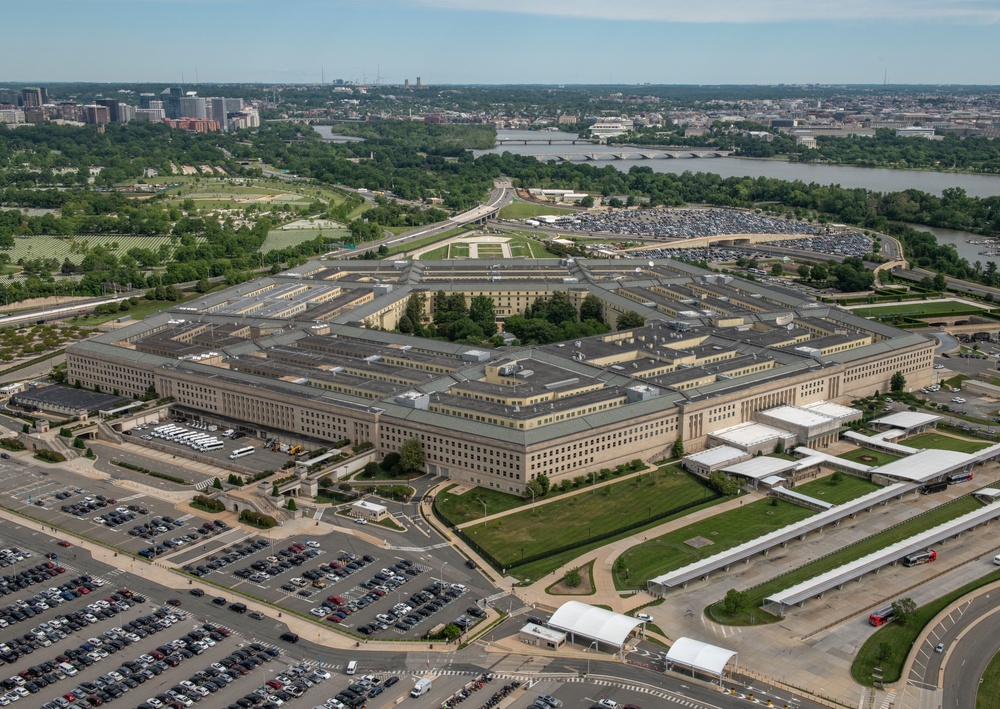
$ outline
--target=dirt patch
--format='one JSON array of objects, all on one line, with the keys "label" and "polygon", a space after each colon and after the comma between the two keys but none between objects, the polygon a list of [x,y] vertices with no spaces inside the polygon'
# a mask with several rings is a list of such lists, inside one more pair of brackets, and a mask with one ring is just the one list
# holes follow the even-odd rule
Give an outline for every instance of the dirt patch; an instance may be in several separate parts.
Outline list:
[{"label": "dirt patch", "polygon": [[878,458],[875,456],[867,455],[863,455],[858,457],[859,462],[868,463],[874,463],[878,461]]},{"label": "dirt patch", "polygon": [[693,548],[700,548],[715,544],[712,541],[700,536],[694,538],[684,541],[684,545],[685,544]]}]

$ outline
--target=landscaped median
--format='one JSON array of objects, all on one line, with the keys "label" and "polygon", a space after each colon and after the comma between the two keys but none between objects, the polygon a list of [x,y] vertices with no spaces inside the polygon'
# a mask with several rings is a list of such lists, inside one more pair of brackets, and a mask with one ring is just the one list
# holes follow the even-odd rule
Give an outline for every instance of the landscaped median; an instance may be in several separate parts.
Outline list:
[{"label": "landscaped median", "polygon": [[[760,500],[697,522],[642,543],[629,549],[616,560],[614,578],[618,590],[645,589],[650,579],[674,571],[694,562],[713,556],[812,516],[815,511],[785,501],[773,499]],[[841,504],[878,490],[879,486],[861,478],[845,475],[831,475],[794,487],[797,492],[835,504]]]},{"label": "landscaped median", "polygon": [[778,622],[781,618],[762,609],[765,598],[902,541],[981,508],[982,504],[968,495],[939,506],[874,535],[870,536],[757,586],[747,589],[745,601],[737,611],[731,614],[724,611],[721,600],[708,606],[705,612],[713,621],[728,625],[760,625]]}]

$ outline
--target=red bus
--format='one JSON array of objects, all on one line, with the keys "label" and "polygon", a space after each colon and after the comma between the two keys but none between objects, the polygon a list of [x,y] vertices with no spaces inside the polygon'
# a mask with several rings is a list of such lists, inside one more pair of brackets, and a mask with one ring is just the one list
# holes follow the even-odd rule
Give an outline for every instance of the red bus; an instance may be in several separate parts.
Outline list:
[{"label": "red bus", "polygon": [[932,549],[911,554],[905,557],[903,561],[904,566],[910,567],[935,561],[937,557],[936,551]]},{"label": "red bus", "polygon": [[878,627],[895,619],[894,613],[891,605],[872,613],[869,617],[868,621],[870,625]]}]

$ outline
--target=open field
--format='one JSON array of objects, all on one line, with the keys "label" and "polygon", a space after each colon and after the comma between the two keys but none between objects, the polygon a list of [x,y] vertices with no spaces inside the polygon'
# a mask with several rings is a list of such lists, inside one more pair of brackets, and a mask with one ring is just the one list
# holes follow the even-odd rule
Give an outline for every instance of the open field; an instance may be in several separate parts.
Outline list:
[{"label": "open field", "polygon": [[145,248],[157,251],[163,243],[173,248],[176,244],[169,236],[139,236],[135,235],[123,236],[82,234],[71,237],[44,236],[16,237],[13,248],[7,251],[13,264],[21,259],[54,258],[61,262],[68,258],[73,263],[80,263],[84,257],[86,248],[100,246],[108,248],[118,254],[122,255],[132,248]]},{"label": "open field", "polygon": [[845,474],[844,473],[838,482],[834,482],[831,475],[799,485],[794,488],[796,492],[836,505],[841,504],[878,490],[879,486],[865,479]]},{"label": "open field", "polygon": [[[778,499],[778,506],[773,506],[769,500],[759,500],[750,504],[715,516],[642,543],[627,550],[620,558],[624,559],[628,572],[628,581],[616,574],[616,586],[620,589],[645,587],[648,580],[696,561],[715,555],[815,514],[810,510]],[[710,540],[711,544],[697,548],[684,543],[698,537]]]},{"label": "open field", "polygon": [[559,258],[555,255],[546,250],[543,244],[537,241],[520,237],[511,237],[508,241],[512,257],[537,258]]},{"label": "open field", "polygon": [[308,229],[282,230],[270,230],[261,248],[262,254],[273,250],[287,248],[322,235],[331,243],[343,241],[350,233],[350,229],[320,229],[314,228]]},{"label": "open field", "polygon": [[749,597],[746,609],[734,616],[725,616],[716,603],[710,607],[709,615],[718,622],[735,625],[748,625],[775,622],[780,618],[760,610],[766,597],[861,558],[982,507],[980,503],[969,495],[939,506],[888,529],[775,578],[760,585],[747,590]]},{"label": "open field", "polygon": [[519,201],[516,201],[511,204],[504,207],[499,211],[498,216],[501,219],[522,219],[534,217],[542,215],[563,215],[575,213],[574,210],[552,206],[542,205]]},{"label": "open field", "polygon": [[873,317],[889,315],[902,315],[916,317],[939,315],[964,314],[983,312],[982,309],[966,303],[953,301],[939,301],[924,303],[903,303],[896,305],[852,309],[853,314],[863,317]]},{"label": "open field", "polygon": [[[888,683],[896,682],[900,677],[909,650],[923,629],[942,610],[963,596],[990,583],[1000,580],[1000,570],[995,570],[979,579],[925,605],[917,608],[906,626],[894,621],[881,627],[868,638],[856,655],[850,671],[853,677],[860,684],[872,686],[872,670],[876,664],[877,651],[880,644],[887,643],[894,650],[888,660],[881,661],[883,682]],[[993,678],[992,687],[1000,686],[1000,664],[995,657],[984,676]],[[977,707],[986,706],[992,709],[1000,708],[1000,695],[993,691],[991,704],[981,705],[982,692],[977,699]]]},{"label": "open field", "polygon": [[588,539],[640,522],[682,505],[696,503],[710,496],[710,492],[691,476],[671,467],[564,498],[493,521],[467,528],[465,533],[502,563],[509,563],[578,542],[585,544]]},{"label": "open field", "polygon": [[916,448],[933,448],[968,453],[975,453],[991,445],[990,443],[933,433],[925,433],[906,439],[901,443]]},{"label": "open field", "polygon": [[843,459],[868,465],[874,465],[881,466],[899,459],[901,457],[887,453],[861,448],[844,454],[836,456]]},{"label": "open field", "polygon": [[442,241],[446,240],[473,230],[475,227],[461,226],[444,232],[440,234],[430,236],[390,247],[387,256],[408,252]]}]

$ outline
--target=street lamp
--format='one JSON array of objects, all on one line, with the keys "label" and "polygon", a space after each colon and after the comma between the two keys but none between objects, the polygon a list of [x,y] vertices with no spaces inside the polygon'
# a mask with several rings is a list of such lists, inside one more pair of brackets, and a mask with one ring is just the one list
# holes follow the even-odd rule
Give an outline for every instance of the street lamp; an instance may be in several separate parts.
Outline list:
[{"label": "street lamp", "polygon": [[[590,655],[588,655],[587,660],[587,670],[586,677],[590,678],[589,677],[590,673]],[[596,649],[597,642],[595,639],[587,649]]]},{"label": "street lamp", "polygon": [[487,505],[486,503],[481,497],[477,496],[477,500],[483,505],[484,513],[484,525],[485,523],[485,519],[487,516]]},{"label": "street lamp", "polygon": [[443,578],[444,568],[447,564],[448,562],[446,561],[442,563],[440,575],[440,579],[439,580],[443,583],[441,584],[445,583]]}]

